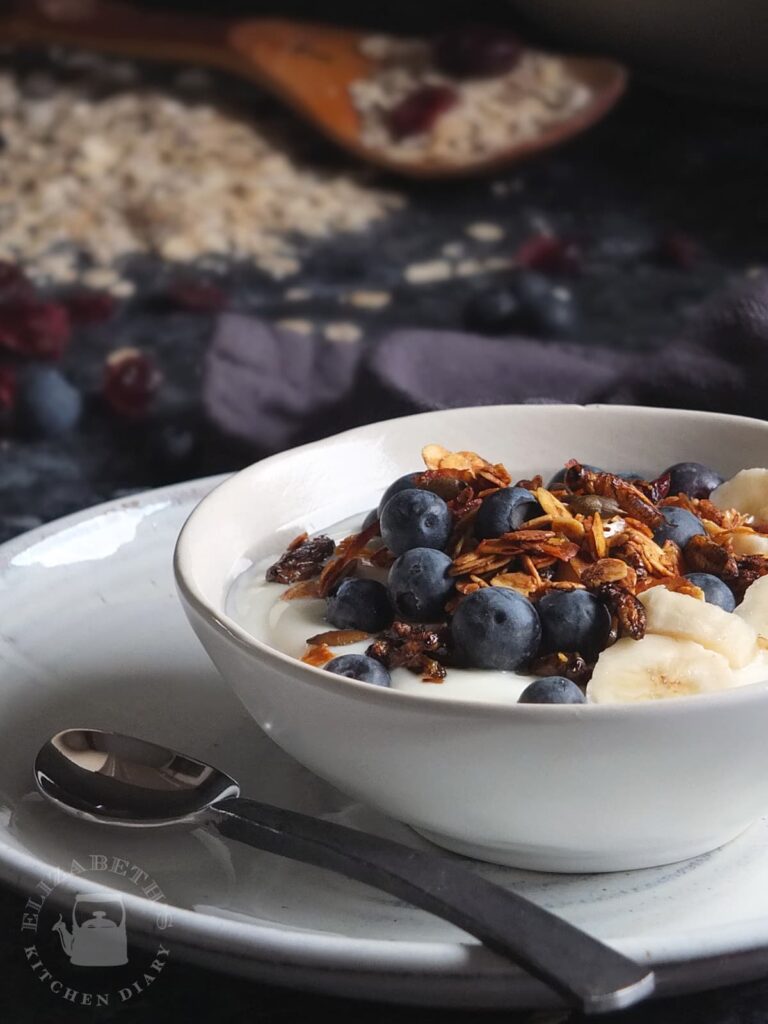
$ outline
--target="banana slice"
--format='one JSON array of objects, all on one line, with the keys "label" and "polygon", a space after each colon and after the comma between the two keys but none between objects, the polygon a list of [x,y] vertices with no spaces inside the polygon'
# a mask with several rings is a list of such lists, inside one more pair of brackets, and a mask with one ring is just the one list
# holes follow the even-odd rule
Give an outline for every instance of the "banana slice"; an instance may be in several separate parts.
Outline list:
[{"label": "banana slice", "polygon": [[691,641],[664,636],[647,634],[642,640],[622,639],[600,654],[586,692],[589,701],[596,703],[625,703],[692,695],[729,689],[737,684],[735,675],[724,657]]},{"label": "banana slice", "polygon": [[734,668],[742,668],[754,659],[758,654],[756,630],[744,619],[724,610],[715,605],[701,601],[691,596],[670,591],[661,585],[650,589],[638,596],[646,610],[647,618],[646,632],[694,642],[722,656]]},{"label": "banana slice", "polygon": [[768,555],[768,535],[757,533],[745,533],[735,530],[729,534],[733,550],[736,555]]},{"label": "banana slice", "polygon": [[736,608],[735,613],[754,628],[759,635],[768,639],[768,576],[763,576],[750,585],[746,592],[741,604]]},{"label": "banana slice", "polygon": [[751,515],[756,523],[768,525],[768,468],[751,468],[742,470],[714,490],[709,499],[721,510],[735,509],[743,514]]}]

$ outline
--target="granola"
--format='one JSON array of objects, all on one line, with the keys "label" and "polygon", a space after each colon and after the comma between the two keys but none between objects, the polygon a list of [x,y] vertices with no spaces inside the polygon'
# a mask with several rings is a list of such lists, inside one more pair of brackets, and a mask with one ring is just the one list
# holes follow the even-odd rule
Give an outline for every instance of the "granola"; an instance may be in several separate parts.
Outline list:
[{"label": "granola", "polygon": [[[412,474],[362,530],[334,544],[328,538],[299,536],[268,573],[268,578],[295,584],[284,595],[287,599],[328,598],[328,608],[337,607],[339,589],[350,581],[385,590],[376,573],[388,573],[389,613],[384,626],[374,629],[355,623],[355,608],[344,607],[345,622],[329,621],[339,627],[309,637],[305,662],[326,664],[332,648],[368,642],[362,661],[373,659],[390,672],[403,667],[427,683],[441,683],[453,668],[504,668],[540,677],[556,676],[604,696],[606,671],[591,683],[596,664],[626,657],[626,641],[636,642],[646,659],[658,649],[659,660],[669,662],[668,644],[684,636],[698,652],[719,652],[728,671],[753,663],[758,651],[768,646],[768,598],[765,628],[759,635],[741,620],[737,607],[750,587],[768,574],[768,525],[738,510],[719,508],[716,493],[706,499],[670,492],[674,475],[667,471],[649,481],[596,470],[572,459],[546,487],[540,474],[517,480],[506,467],[470,451],[452,451],[434,443],[423,448],[424,472]],[[516,662],[494,652],[468,648],[462,629],[481,605],[492,610],[499,637],[530,629],[530,642]],[[399,572],[412,562],[418,587],[438,565],[442,597],[429,615],[420,614],[413,592],[400,593]],[[403,516],[415,491],[426,492],[418,502],[419,514],[445,526],[442,544],[403,541],[398,530],[428,528]],[[593,618],[592,634],[578,637],[579,624],[553,628],[550,607],[574,608]],[[490,508],[505,508],[506,524],[488,533],[479,530]],[[689,691],[676,679],[666,695]],[[713,614],[716,620],[715,641],[707,631]],[[764,553],[750,553],[752,546],[765,545]],[[660,696],[656,682],[647,692]]]}]

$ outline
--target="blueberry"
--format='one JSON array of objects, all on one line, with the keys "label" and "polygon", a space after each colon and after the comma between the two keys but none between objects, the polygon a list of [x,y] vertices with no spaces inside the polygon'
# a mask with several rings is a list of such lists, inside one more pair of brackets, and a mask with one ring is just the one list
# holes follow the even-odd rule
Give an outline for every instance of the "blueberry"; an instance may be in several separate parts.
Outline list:
[{"label": "blueberry", "polygon": [[384,687],[391,687],[391,677],[385,666],[375,659],[359,654],[346,654],[335,658],[324,666],[326,670],[345,677]]},{"label": "blueberry", "polygon": [[568,291],[552,287],[550,282],[544,275],[524,270],[517,275],[516,290],[525,311],[525,317],[528,331],[536,336],[547,337],[560,337],[572,334],[576,326],[577,314],[573,299]]},{"label": "blueberry", "polygon": [[[563,486],[565,477],[567,471],[565,467],[561,469],[552,477],[546,487],[550,489],[556,486]],[[604,472],[604,470],[599,467],[587,464],[582,464],[584,469],[593,472]]]},{"label": "blueberry", "polygon": [[41,366],[29,366],[18,376],[17,413],[22,430],[30,436],[38,438],[53,437],[69,432],[75,427],[81,417],[83,404],[80,392],[55,368]]},{"label": "blueberry", "polygon": [[380,500],[378,507],[378,511],[379,517],[385,505],[391,497],[403,490],[415,488],[415,477],[419,475],[424,470],[417,470],[413,472],[403,475],[390,484],[384,492]]},{"label": "blueberry", "polygon": [[670,484],[669,495],[676,495],[682,493],[695,498],[708,498],[712,491],[724,482],[724,478],[715,471],[702,464],[694,462],[680,462],[669,467],[663,472],[670,474]]},{"label": "blueberry", "polygon": [[537,606],[542,628],[542,649],[546,652],[578,652],[588,659],[595,657],[606,645],[611,627],[611,616],[605,605],[592,594],[584,590],[562,591],[552,590],[542,596]]},{"label": "blueberry", "polygon": [[717,577],[711,574],[694,572],[686,574],[686,578],[699,587],[703,591],[706,602],[716,605],[728,612],[734,612],[736,605],[735,598],[729,587]]},{"label": "blueberry", "polygon": [[381,534],[385,545],[395,556],[413,548],[422,547],[444,549],[448,542],[452,526],[452,517],[447,505],[439,496],[425,490],[407,489],[398,492],[388,500],[381,512],[380,521]]},{"label": "blueberry", "polygon": [[537,652],[541,636],[541,627],[538,614],[532,603],[513,590],[493,587],[487,587],[474,592],[461,601],[451,622],[451,634],[459,658],[466,664],[473,667],[502,670],[515,670],[529,662]]},{"label": "blueberry", "polygon": [[638,480],[643,481],[647,480],[649,478],[645,474],[638,471],[623,471],[613,474],[629,482],[634,482]]},{"label": "blueberry", "polygon": [[494,538],[518,529],[527,520],[543,514],[543,511],[532,492],[522,487],[508,487],[494,492],[484,501],[477,515],[475,523],[475,536],[481,539]]},{"label": "blueberry", "polygon": [[581,704],[586,703],[586,699],[580,688],[572,681],[564,677],[556,676],[538,678],[526,687],[519,698],[517,703],[538,704]]},{"label": "blueberry", "polygon": [[326,599],[326,619],[334,626],[341,629],[356,629],[372,633],[378,632],[391,624],[394,616],[386,587],[376,580],[349,578],[341,581],[331,594]]},{"label": "blueberry", "polygon": [[454,591],[454,579],[448,575],[453,561],[446,553],[429,548],[414,548],[407,551],[394,562],[389,573],[388,584],[390,597],[397,615],[415,622],[434,622],[444,618],[444,605]]},{"label": "blueberry", "polygon": [[544,337],[569,335],[575,328],[577,317],[573,300],[570,294],[552,286],[544,275],[530,271],[519,271],[508,285],[481,292],[474,296],[465,307],[463,319],[466,327],[484,334],[497,335],[518,332]]},{"label": "blueberry", "polygon": [[523,323],[525,314],[520,298],[514,289],[504,287],[481,292],[469,300],[464,310],[463,320],[466,328],[487,335],[502,335],[511,331]]},{"label": "blueberry", "polygon": [[667,539],[674,542],[683,549],[692,537],[706,534],[701,522],[694,514],[687,510],[673,506],[668,506],[661,509],[664,522],[654,531],[654,539],[661,547]]}]

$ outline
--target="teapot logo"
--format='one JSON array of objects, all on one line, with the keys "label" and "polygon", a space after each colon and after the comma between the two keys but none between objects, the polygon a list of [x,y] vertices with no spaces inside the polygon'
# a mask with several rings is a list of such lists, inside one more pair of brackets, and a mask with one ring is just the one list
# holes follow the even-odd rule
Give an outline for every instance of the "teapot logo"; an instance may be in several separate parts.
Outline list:
[{"label": "teapot logo", "polygon": [[128,962],[124,903],[119,894],[79,893],[74,900],[71,918],[71,931],[67,927],[61,914],[51,930],[58,934],[62,948],[72,965],[90,967],[112,967],[124,965]]},{"label": "teapot logo", "polygon": [[[52,867],[49,873],[38,881],[25,902],[20,925],[24,956],[34,977],[58,1000],[91,1009],[111,1008],[142,996],[155,984],[165,970],[170,954],[167,935],[174,922],[163,890],[147,871],[127,858],[105,853],[92,853],[85,857],[72,860],[67,869]],[[142,901],[147,942],[136,943],[132,935],[132,903],[137,897]]]}]

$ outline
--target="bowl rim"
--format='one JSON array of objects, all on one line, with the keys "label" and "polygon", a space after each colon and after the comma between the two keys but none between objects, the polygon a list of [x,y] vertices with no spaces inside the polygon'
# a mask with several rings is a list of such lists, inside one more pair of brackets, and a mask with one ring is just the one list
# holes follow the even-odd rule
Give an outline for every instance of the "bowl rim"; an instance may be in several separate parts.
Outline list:
[{"label": "bowl rim", "polygon": [[[497,717],[501,714],[538,718],[550,722],[588,715],[592,718],[631,714],[635,716],[715,711],[725,706],[761,700],[768,695],[768,679],[716,692],[637,702],[569,705],[521,704],[488,699],[475,700],[453,697],[442,700],[388,687],[373,686],[308,664],[272,646],[247,631],[221,607],[215,606],[193,582],[186,568],[197,555],[190,537],[213,497],[223,490],[236,490],[239,481],[290,456],[315,450],[321,446],[366,434],[385,424],[403,423],[449,414],[458,416],[480,409],[499,412],[512,409],[541,409],[547,407],[511,403],[433,410],[369,423],[282,451],[255,462],[226,478],[199,502],[187,518],[178,536],[173,555],[173,568],[176,585],[183,602],[220,635],[259,662],[265,661],[333,694],[374,704],[398,702],[400,706],[430,714],[452,714]],[[756,425],[768,432],[768,421],[730,414],[665,407],[648,407],[592,403],[588,404],[557,404],[558,410],[580,414],[593,410],[609,410],[618,414],[650,419],[672,413],[680,417],[721,422],[723,426]]]}]

